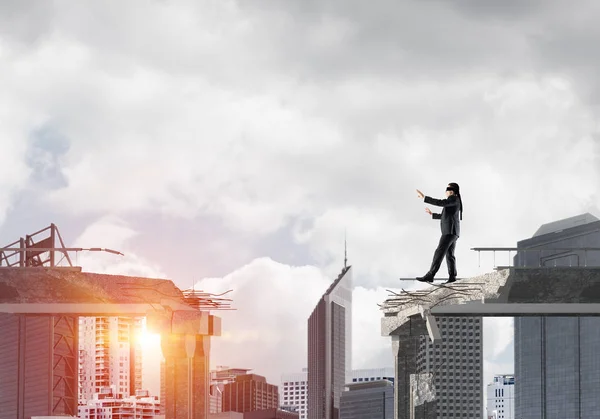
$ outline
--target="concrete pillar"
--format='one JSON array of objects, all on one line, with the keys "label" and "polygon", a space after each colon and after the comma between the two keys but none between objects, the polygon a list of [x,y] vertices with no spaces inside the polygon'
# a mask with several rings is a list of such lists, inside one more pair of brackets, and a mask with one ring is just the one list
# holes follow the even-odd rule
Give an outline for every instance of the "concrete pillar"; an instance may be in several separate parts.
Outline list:
[{"label": "concrete pillar", "polygon": [[210,372],[209,368],[210,346],[210,336],[219,336],[221,327],[220,318],[201,311],[174,311],[166,310],[162,312],[148,312],[147,317],[147,325],[149,330],[158,331],[161,335],[161,349],[165,359],[164,372],[164,383],[165,393],[162,402],[165,408],[165,419],[207,419],[209,412]]},{"label": "concrete pillar", "polygon": [[419,315],[411,317],[391,335],[392,339],[392,347],[395,363],[395,377],[394,388],[395,412],[394,419],[436,419],[437,415],[436,411],[435,400],[424,403],[420,398],[414,396],[419,394],[417,389],[411,385],[411,377],[413,382],[417,376],[417,356],[419,352],[419,348],[420,336],[428,334],[425,322]]},{"label": "concrete pillar", "polygon": [[419,337],[392,335],[392,349],[394,354],[395,366],[394,398],[396,407],[394,419],[414,419],[411,417],[410,384],[410,378],[411,374],[416,374],[416,358],[418,351]]},{"label": "concrete pillar", "polygon": [[188,335],[166,334],[161,336],[161,343],[165,364],[165,418],[170,419],[207,419],[209,412],[209,368],[210,336],[202,335]]}]

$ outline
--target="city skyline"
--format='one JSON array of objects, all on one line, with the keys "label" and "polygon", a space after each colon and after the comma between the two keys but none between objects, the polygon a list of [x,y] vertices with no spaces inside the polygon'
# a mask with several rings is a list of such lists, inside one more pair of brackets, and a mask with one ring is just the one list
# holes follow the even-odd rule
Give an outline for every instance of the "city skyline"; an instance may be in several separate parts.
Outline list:
[{"label": "city skyline", "polygon": [[79,317],[79,402],[85,402],[93,399],[93,395],[106,388],[112,388],[115,394],[126,397],[135,396],[137,390],[143,390],[142,381],[142,351],[140,338],[143,327],[143,318],[135,318],[120,316],[106,317]]},{"label": "city skyline", "polygon": [[307,321],[308,325],[307,342],[307,390],[308,402],[307,407],[308,419],[339,419],[340,398],[350,377],[352,368],[352,291],[353,287],[352,272],[352,266],[346,264],[345,258],[343,268],[337,277],[319,299]]},{"label": "city skyline", "polygon": [[513,374],[498,374],[494,376],[493,382],[487,384],[486,395],[487,402],[486,417],[488,419],[514,419],[518,417],[515,414],[515,378]]},{"label": "city skyline", "polygon": [[[539,316],[515,318],[515,383],[514,412],[515,418],[534,419],[549,417],[590,417],[597,413],[600,366],[597,361],[597,348],[600,343],[600,320],[595,317],[576,317]],[[519,249],[554,248],[600,248],[600,219],[587,213],[541,225],[533,236],[518,242]],[[600,252],[575,250],[542,257],[531,251],[521,250],[515,258],[515,264],[530,267],[541,266],[556,266],[560,267],[579,266],[600,267]]]},{"label": "city skyline", "polygon": [[[215,365],[244,365],[277,382],[282,371],[299,371],[306,366],[306,319],[343,264],[345,236],[354,269],[352,356],[355,369],[393,363],[389,340],[380,336],[380,303],[387,297],[386,289],[418,289],[422,285],[397,279],[421,275],[429,265],[439,232],[415,197],[415,188],[439,198],[448,182],[459,182],[466,207],[456,253],[460,278],[493,270],[492,255],[480,258],[470,248],[480,246],[512,246],[545,223],[588,212],[600,217],[599,59],[592,52],[598,35],[598,2],[584,0],[575,7],[564,2],[435,2],[383,0],[377,5],[354,1],[195,1],[110,4],[8,0],[0,3],[0,235],[5,243],[55,221],[69,246],[108,247],[126,254],[80,254],[77,261],[86,271],[172,279],[181,290],[194,286],[214,292],[232,291],[236,311],[223,313],[223,336],[212,341]],[[484,319],[484,383],[496,373],[513,371],[513,324],[511,319]],[[158,367],[144,369],[144,386],[157,393]]]}]

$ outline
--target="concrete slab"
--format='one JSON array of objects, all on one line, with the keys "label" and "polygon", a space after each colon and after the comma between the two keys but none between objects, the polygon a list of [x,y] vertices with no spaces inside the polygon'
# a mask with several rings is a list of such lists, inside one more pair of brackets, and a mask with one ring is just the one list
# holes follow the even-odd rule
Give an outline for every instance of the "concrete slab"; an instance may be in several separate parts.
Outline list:
[{"label": "concrete slab", "polygon": [[[490,316],[600,316],[600,269],[581,267],[526,268],[510,267],[448,285],[433,284],[416,291],[390,292],[390,297],[380,306],[383,313],[381,327],[382,335],[392,337],[392,348],[395,358],[395,381],[397,385],[395,391],[396,418],[429,418],[429,413],[434,414],[436,405],[435,390],[428,387],[425,379],[422,389],[417,382],[417,366],[416,349],[420,336],[428,334],[435,343],[440,337],[435,322],[435,317],[446,316],[469,316],[473,317]],[[407,386],[409,376],[411,380]]]},{"label": "concrete slab", "polygon": [[185,304],[182,292],[175,285],[171,280],[134,277],[81,272],[59,268],[35,269],[24,269],[2,268],[0,272],[0,306],[6,304],[21,304],[25,303],[46,304],[68,303],[95,304],[103,303],[114,304],[147,304],[158,305],[167,300]]}]

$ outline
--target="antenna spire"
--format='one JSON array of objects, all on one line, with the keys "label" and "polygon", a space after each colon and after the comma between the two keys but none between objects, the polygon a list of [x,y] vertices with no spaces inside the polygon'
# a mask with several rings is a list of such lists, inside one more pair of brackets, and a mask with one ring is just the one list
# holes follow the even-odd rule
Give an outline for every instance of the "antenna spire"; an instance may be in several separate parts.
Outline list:
[{"label": "antenna spire", "polygon": [[347,244],[346,231],[345,229],[344,246],[344,267],[346,270],[347,266]]}]

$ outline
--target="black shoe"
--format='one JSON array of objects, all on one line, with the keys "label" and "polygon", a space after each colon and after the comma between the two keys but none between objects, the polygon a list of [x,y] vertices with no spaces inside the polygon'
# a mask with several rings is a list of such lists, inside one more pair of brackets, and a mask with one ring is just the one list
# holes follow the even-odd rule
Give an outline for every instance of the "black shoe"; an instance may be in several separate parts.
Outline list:
[{"label": "black shoe", "polygon": [[417,277],[416,279],[421,282],[433,283],[433,277],[431,276],[426,275],[422,277]]},{"label": "black shoe", "polygon": [[444,281],[444,284],[448,284],[456,282],[456,278],[451,278],[453,277],[449,278],[445,283]]}]

